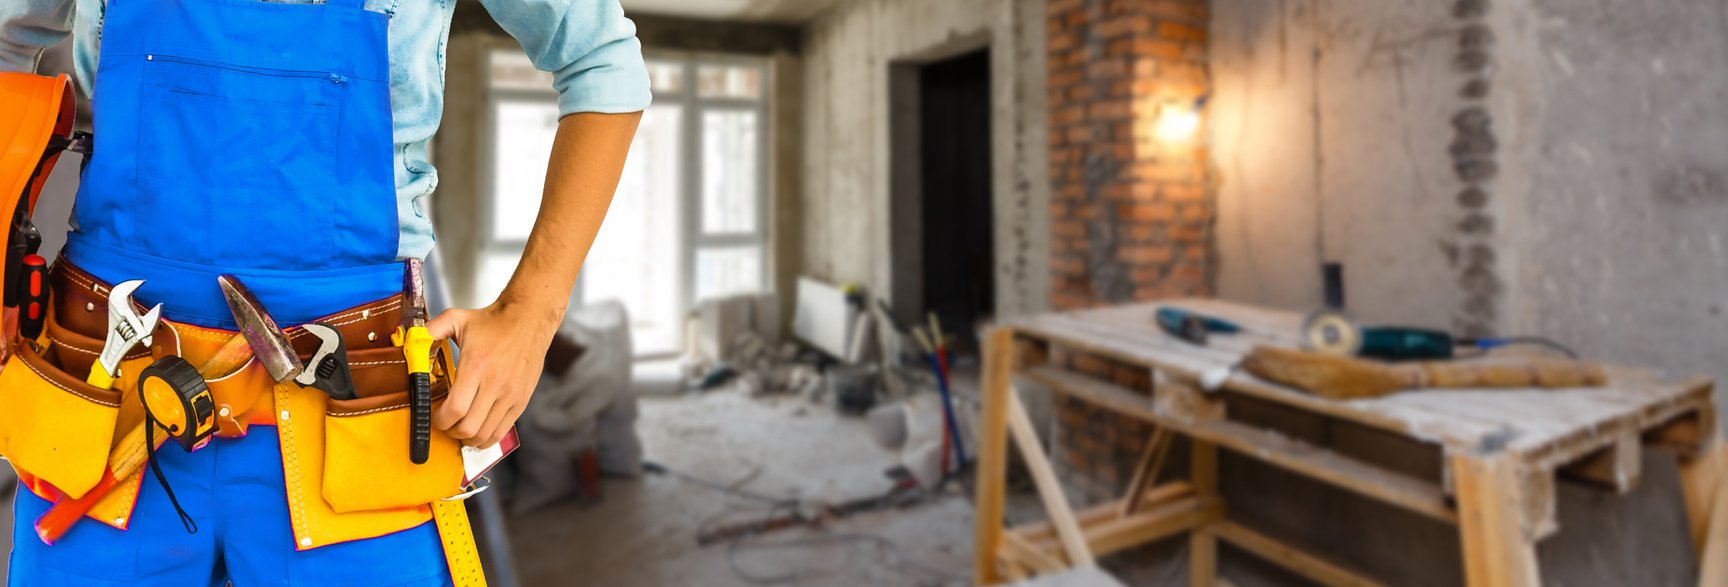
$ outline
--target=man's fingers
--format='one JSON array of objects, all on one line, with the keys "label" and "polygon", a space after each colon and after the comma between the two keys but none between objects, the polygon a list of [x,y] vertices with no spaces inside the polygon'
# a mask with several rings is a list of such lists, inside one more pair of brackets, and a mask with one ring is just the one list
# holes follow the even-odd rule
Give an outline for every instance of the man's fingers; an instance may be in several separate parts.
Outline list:
[{"label": "man's fingers", "polygon": [[502,441],[515,424],[520,417],[525,411],[525,406],[515,406],[508,410],[509,415],[502,419],[500,426],[491,434],[483,444],[477,445],[482,448],[490,448]]},{"label": "man's fingers", "polygon": [[498,442],[509,425],[513,424],[516,418],[521,412],[521,407],[512,404],[494,408],[484,424],[475,436],[473,445],[482,448],[488,448]]},{"label": "man's fingers", "polygon": [[477,390],[473,401],[464,415],[448,430],[448,434],[452,437],[459,440],[466,440],[478,437],[487,419],[497,408],[496,404],[498,395],[495,389],[487,388]]},{"label": "man's fingers", "polygon": [[465,374],[459,374],[460,376],[453,380],[443,405],[433,415],[433,424],[436,429],[447,432],[467,415],[473,405],[476,398],[479,377],[472,376]]},{"label": "man's fingers", "polygon": [[451,308],[441,313],[427,323],[427,328],[431,337],[435,340],[453,339],[460,345],[462,326],[466,319],[467,310]]}]

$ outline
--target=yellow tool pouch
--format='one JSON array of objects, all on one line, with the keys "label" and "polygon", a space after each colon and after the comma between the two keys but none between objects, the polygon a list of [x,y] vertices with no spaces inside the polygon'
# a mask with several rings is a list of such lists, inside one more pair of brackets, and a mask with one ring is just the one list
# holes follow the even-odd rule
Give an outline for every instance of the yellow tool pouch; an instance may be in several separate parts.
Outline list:
[{"label": "yellow tool pouch", "polygon": [[[323,497],[333,510],[340,513],[420,506],[460,493],[464,472],[459,442],[440,432],[434,430],[429,458],[425,464],[415,465],[409,460],[409,398],[407,390],[400,392],[345,401],[327,400],[324,422],[325,458],[323,477]],[[349,353],[352,364],[364,364],[368,351]],[[434,385],[434,396],[440,400],[445,387],[441,382]],[[387,349],[398,357],[401,352]]]},{"label": "yellow tool pouch", "polygon": [[59,347],[51,345],[40,354],[33,343],[21,342],[0,372],[0,437],[0,452],[17,468],[53,486],[72,498],[82,497],[100,481],[107,467],[121,400],[120,391],[99,389],[60,368]]}]

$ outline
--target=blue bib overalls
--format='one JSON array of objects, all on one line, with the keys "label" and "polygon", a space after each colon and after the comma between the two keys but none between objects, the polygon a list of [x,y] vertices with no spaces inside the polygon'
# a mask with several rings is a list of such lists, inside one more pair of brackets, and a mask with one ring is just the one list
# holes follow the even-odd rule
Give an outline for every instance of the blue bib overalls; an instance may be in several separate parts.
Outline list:
[{"label": "blue bib overalls", "polygon": [[[395,195],[386,15],[363,10],[361,0],[330,0],[323,4],[278,3],[255,0],[108,0],[93,98],[96,147],[83,173],[65,257],[107,283],[145,279],[134,299],[146,305],[163,304],[164,319],[229,330],[235,326],[214,279],[221,274],[238,274],[284,327],[401,292],[402,267],[396,258],[399,233]],[[431,524],[381,537],[296,552],[284,491],[282,460],[276,434],[256,432],[240,439],[219,439],[194,454],[169,446],[155,453],[182,505],[198,521],[199,533],[188,534],[157,483],[146,482],[126,532],[95,523],[81,523],[51,548],[40,543],[29,526],[50,504],[26,491],[18,491],[9,583],[13,585],[439,585],[449,581],[436,531]]]}]

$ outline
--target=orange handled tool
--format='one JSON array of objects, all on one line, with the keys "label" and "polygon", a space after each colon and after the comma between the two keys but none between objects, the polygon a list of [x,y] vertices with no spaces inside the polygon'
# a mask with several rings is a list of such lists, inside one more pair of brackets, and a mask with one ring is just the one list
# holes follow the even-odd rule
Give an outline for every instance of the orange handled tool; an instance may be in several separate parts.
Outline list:
[{"label": "orange handled tool", "polygon": [[[140,424],[123,437],[110,457],[108,470],[96,486],[79,499],[60,499],[35,522],[35,530],[44,543],[51,545],[60,538],[101,500],[124,480],[139,472],[148,460],[150,453],[171,437],[188,435],[171,432],[156,441],[154,446],[147,446],[145,424]],[[215,378],[229,374],[243,367],[252,357],[251,349],[243,335],[235,335],[197,371],[205,378]],[[189,423],[181,431],[208,439],[210,429],[207,425]],[[187,414],[189,422],[215,421],[210,418],[199,419],[199,411],[195,408]],[[149,380],[140,384],[141,391],[157,378],[144,377]],[[173,386],[172,377],[163,377],[162,381]]]}]

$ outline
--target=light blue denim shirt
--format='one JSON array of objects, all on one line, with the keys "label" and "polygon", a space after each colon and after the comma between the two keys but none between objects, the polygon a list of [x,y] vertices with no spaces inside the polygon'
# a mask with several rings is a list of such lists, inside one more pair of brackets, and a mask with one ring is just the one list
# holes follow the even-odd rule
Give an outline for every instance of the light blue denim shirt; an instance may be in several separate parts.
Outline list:
[{"label": "light blue denim shirt", "polygon": [[[536,67],[553,75],[562,114],[582,112],[620,113],[644,110],[650,103],[649,82],[634,24],[625,17],[618,0],[480,0],[495,21],[521,44]],[[421,259],[433,248],[434,236],[426,211],[438,182],[436,170],[428,159],[428,142],[438,128],[442,113],[446,46],[456,0],[367,0],[366,8],[391,15],[389,45],[398,210],[401,225],[400,256]],[[0,71],[32,71],[43,50],[73,35],[76,83],[87,92],[93,85],[106,0],[0,0]],[[313,2],[323,0],[271,0]]]}]

